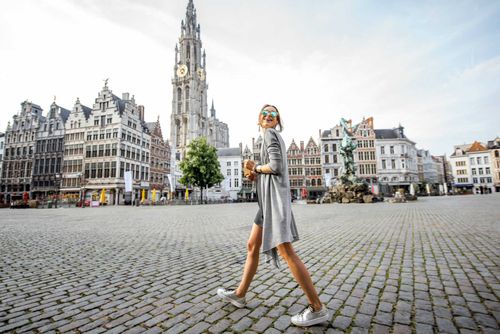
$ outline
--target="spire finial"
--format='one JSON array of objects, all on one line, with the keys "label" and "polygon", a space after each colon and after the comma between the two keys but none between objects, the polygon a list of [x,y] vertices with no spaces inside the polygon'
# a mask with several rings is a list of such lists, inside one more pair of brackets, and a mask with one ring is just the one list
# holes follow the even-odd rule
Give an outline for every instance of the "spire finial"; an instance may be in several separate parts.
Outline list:
[{"label": "spire finial", "polygon": [[108,82],[109,78],[105,78],[107,79],[104,79],[104,87],[107,88],[108,86]]}]

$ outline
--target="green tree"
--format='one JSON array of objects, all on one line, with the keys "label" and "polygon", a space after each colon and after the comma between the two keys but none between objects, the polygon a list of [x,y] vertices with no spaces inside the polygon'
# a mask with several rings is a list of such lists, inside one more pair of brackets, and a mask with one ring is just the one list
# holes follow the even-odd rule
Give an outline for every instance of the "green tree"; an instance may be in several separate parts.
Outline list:
[{"label": "green tree", "polygon": [[220,170],[220,166],[218,161],[216,148],[208,144],[204,137],[196,138],[188,145],[188,149],[186,155],[179,165],[183,175],[179,181],[186,186],[190,185],[195,186],[200,188],[201,200],[203,203],[203,189],[206,187],[211,187],[223,181],[224,177]]}]

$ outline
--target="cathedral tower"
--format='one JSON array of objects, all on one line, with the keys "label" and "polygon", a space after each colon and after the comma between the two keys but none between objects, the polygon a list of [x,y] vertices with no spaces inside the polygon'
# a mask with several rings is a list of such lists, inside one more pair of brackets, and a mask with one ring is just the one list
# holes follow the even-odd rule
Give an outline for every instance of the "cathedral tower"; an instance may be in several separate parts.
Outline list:
[{"label": "cathedral tower", "polygon": [[181,23],[181,35],[178,43],[175,48],[175,55],[174,76],[172,80],[173,92],[170,140],[172,144],[172,151],[175,151],[175,160],[181,160],[185,153],[188,144],[194,139],[201,136],[207,137],[208,131],[207,98],[207,93],[208,85],[206,81],[205,62],[205,53],[202,48],[202,44],[200,36],[200,26],[197,22],[196,10],[192,0],[189,0],[186,11],[185,19]]}]

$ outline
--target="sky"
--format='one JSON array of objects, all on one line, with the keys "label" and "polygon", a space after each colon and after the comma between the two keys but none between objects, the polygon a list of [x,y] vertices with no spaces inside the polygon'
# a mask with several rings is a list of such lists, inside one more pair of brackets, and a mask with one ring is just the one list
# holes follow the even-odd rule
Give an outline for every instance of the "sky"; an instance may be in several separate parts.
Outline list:
[{"label": "sky", "polygon": [[[194,0],[207,64],[208,102],[214,101],[217,117],[229,126],[230,146],[250,145],[252,138],[258,136],[257,118],[261,105],[268,103],[278,106],[284,123],[283,137],[286,143],[319,139],[319,130],[331,129],[343,117],[357,123],[365,117],[373,117],[376,129],[404,126],[407,137],[435,155],[452,153],[454,145],[477,141],[486,142],[500,135],[500,1],[386,1],[270,0],[237,1],[225,0]],[[110,89],[119,97],[124,91],[134,95],[137,103],[145,106],[147,121],[154,121],[159,117],[164,137],[169,138],[175,44],[180,36],[181,21],[185,16],[188,0],[3,0],[0,16],[0,93],[3,109],[0,114],[0,132],[4,130],[14,114],[20,111],[20,103],[28,100],[41,106],[46,113],[55,96],[58,105],[71,110],[78,96],[84,105],[91,107],[106,78]]]}]

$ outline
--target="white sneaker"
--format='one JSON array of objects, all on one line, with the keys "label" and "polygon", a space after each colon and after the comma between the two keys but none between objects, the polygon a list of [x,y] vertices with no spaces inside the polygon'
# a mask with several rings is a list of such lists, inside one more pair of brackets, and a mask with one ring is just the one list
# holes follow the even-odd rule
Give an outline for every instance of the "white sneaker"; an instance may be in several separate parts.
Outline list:
[{"label": "white sneaker", "polygon": [[291,321],[294,325],[304,327],[311,326],[328,321],[330,318],[329,312],[323,304],[321,310],[315,312],[310,304],[308,307],[298,314],[292,317]]},{"label": "white sneaker", "polygon": [[246,303],[246,299],[245,297],[241,298],[237,297],[234,290],[229,291],[224,288],[219,288],[217,291],[217,295],[222,298],[222,299],[231,303],[235,306],[239,308],[241,308],[245,307]]}]

